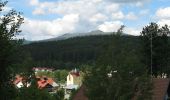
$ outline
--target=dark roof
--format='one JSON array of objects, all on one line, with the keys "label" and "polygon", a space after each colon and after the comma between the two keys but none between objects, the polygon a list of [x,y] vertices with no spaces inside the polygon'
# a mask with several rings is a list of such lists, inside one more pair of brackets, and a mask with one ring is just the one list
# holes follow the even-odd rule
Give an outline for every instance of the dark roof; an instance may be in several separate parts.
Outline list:
[{"label": "dark roof", "polygon": [[164,98],[167,92],[170,80],[169,78],[154,78],[153,81],[153,86],[154,84],[153,91],[153,98],[152,96],[153,100],[164,100]]},{"label": "dark roof", "polygon": [[76,94],[73,98],[73,100],[88,100],[87,96],[85,96],[85,87],[86,86],[82,85]]},{"label": "dark roof", "polygon": [[74,75],[77,77],[79,77],[80,76],[80,72],[72,72],[69,74]]}]

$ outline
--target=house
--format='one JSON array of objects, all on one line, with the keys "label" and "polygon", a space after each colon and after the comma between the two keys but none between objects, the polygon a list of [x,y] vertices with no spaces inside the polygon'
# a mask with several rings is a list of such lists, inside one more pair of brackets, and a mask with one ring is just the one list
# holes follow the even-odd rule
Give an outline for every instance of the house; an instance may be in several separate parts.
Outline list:
[{"label": "house", "polygon": [[13,83],[17,88],[20,88],[24,86],[23,83],[23,77],[19,76],[21,75],[16,75],[14,80]]},{"label": "house", "polygon": [[73,70],[70,72],[69,73],[67,77],[67,80],[65,88],[65,99],[68,99],[69,98],[72,91],[72,90],[76,90],[81,86],[82,82],[82,77],[80,73],[76,68],[75,70]]},{"label": "house", "polygon": [[44,77],[37,77],[37,82],[39,90],[40,89],[45,89],[49,92],[53,92],[57,91],[57,90],[59,86],[52,78]]},{"label": "house", "polygon": [[33,67],[33,69],[32,69],[35,73],[40,72],[51,72],[55,69],[52,68],[42,67]]},{"label": "house", "polygon": [[[59,86],[52,78],[44,77],[46,76],[40,77],[37,76],[36,78],[37,80],[37,84],[39,89],[47,89],[48,92],[53,92],[57,91],[57,90]],[[24,78],[22,76],[18,75],[16,75],[14,80],[13,83],[17,88],[25,87],[24,86],[25,84],[27,88],[28,87],[32,84],[30,83],[24,83],[26,82]]]},{"label": "house", "polygon": [[[27,82],[27,84],[25,80],[22,76],[19,75],[16,75],[14,80],[13,83],[17,88],[25,87],[23,86],[26,85],[26,87],[29,87],[31,84]],[[25,83],[24,84],[24,82],[25,82]]]},{"label": "house", "polygon": [[76,68],[75,70],[73,70],[70,72],[69,73],[67,77],[67,84],[66,82],[67,86],[70,85],[76,85],[81,86],[82,82],[82,76],[81,78],[80,73],[79,70],[78,72]]}]

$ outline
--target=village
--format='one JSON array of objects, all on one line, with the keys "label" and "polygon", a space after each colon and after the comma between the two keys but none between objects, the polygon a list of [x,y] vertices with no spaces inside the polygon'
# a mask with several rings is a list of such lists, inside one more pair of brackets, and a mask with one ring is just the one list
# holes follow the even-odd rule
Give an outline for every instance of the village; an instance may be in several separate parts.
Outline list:
[{"label": "village", "polygon": [[[73,92],[77,91],[77,94],[74,94],[76,98],[76,99],[73,100],[88,100],[84,93],[85,89],[84,85],[83,84],[83,79],[84,73],[77,69],[76,68],[72,70],[68,71],[66,71],[67,74],[64,79],[61,79],[57,81],[57,77],[53,77],[52,74],[51,76],[45,73],[51,73],[49,74],[55,73],[55,71],[63,71],[61,70],[54,70],[53,68],[39,67],[33,67],[33,69],[32,69],[34,72],[36,77],[36,81],[38,88],[38,89],[43,90],[49,91],[47,92],[51,94],[57,93],[60,90],[64,90],[64,100],[70,100],[70,96],[71,96]],[[155,77],[156,76],[152,76],[153,86],[153,98],[155,98],[155,100],[162,100],[162,98],[167,98],[169,97],[170,89],[170,80],[168,77],[167,79],[167,74],[163,73],[162,74]],[[17,89],[19,89],[25,86],[25,82],[24,78],[20,75],[16,75],[14,80],[13,83]],[[111,71],[111,73],[108,73],[108,78],[111,78],[113,74],[113,73],[117,73],[117,71]],[[31,86],[31,83],[27,83],[26,86],[27,87]],[[135,100],[135,96],[134,99]],[[163,92],[160,92],[161,91]]]},{"label": "village", "polygon": [[[55,77],[49,77],[49,75],[42,74],[45,73],[54,73],[55,70],[53,68],[39,67],[34,67],[33,70],[35,74],[36,78],[36,82],[39,89],[44,89],[48,91],[48,92],[52,94],[57,92],[59,90],[63,89],[64,91],[64,99],[67,100],[69,99],[72,92],[73,91],[74,91],[80,88],[82,84],[83,78],[83,72],[80,71],[76,69],[76,68],[72,70],[67,72],[67,76],[63,79],[62,80],[64,81],[60,82],[55,79]],[[24,76],[18,75],[16,75],[14,80],[13,83],[15,86],[15,87],[19,89],[25,86],[25,81],[23,77]],[[32,86],[30,85],[32,84],[28,82],[26,85],[26,87]],[[40,72],[41,74],[41,75],[39,74]]]}]

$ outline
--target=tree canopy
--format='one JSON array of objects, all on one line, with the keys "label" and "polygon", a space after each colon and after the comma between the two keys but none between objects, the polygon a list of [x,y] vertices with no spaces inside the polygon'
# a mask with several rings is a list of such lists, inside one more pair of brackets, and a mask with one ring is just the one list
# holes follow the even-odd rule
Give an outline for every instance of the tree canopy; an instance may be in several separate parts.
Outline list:
[{"label": "tree canopy", "polygon": [[152,73],[154,75],[156,75],[164,73],[170,74],[170,66],[169,62],[170,56],[169,49],[170,51],[170,45],[168,36],[170,33],[169,26],[165,25],[164,26],[160,26],[156,23],[153,23],[153,22],[148,25],[144,27],[141,33],[141,37],[143,49],[143,56],[144,54],[143,60],[145,64]]},{"label": "tree canopy", "polygon": [[151,80],[147,73],[147,70],[144,64],[141,63],[141,60],[139,48],[131,48],[133,44],[133,43],[124,44],[122,43],[123,39],[121,35],[118,35],[121,33],[119,33],[115,35],[108,48],[107,47],[101,56],[98,60],[95,66],[93,67],[86,73],[85,82],[84,82],[87,87],[87,96],[92,100],[105,100],[103,99],[110,100],[130,100],[135,97],[139,100],[150,100],[151,98]]},{"label": "tree canopy", "polygon": [[20,32],[19,28],[20,26],[23,22],[23,16],[22,18],[21,13],[16,12],[15,10],[11,10],[7,13],[4,13],[3,11],[4,7],[7,3],[7,1],[4,2],[0,1],[0,14],[2,15],[0,19],[0,73],[0,99],[3,100],[11,100],[12,96],[14,92],[11,87],[13,87],[9,84],[11,84],[11,75],[9,68],[11,64],[12,61],[11,56],[14,52],[13,52],[15,44],[15,43],[12,39],[16,34]]}]

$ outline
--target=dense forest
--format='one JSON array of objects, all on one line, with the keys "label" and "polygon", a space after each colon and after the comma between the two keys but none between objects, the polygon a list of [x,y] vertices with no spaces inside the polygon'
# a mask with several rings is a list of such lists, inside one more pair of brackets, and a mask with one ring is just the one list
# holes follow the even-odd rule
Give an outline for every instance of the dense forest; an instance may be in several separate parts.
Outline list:
[{"label": "dense forest", "polygon": [[[41,42],[36,42],[29,44],[23,45],[23,49],[29,53],[30,53],[31,56],[34,62],[34,65],[37,66],[48,66],[58,68],[63,68],[68,67],[66,68],[78,67],[79,65],[86,64],[94,64],[96,60],[104,50],[108,49],[108,45],[115,39],[115,35],[113,34],[111,35],[99,35],[91,36],[77,37],[71,38],[64,40],[57,41]],[[140,47],[140,41],[139,37],[135,36],[125,35],[121,36],[121,37],[123,41],[122,42],[123,46],[127,46],[128,44],[128,48],[132,50],[138,50]]]}]

